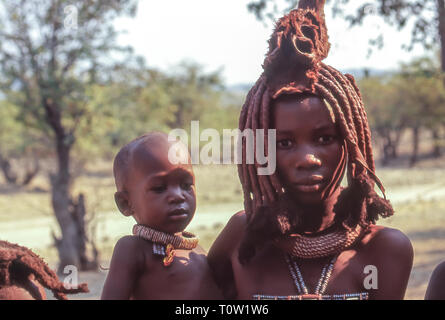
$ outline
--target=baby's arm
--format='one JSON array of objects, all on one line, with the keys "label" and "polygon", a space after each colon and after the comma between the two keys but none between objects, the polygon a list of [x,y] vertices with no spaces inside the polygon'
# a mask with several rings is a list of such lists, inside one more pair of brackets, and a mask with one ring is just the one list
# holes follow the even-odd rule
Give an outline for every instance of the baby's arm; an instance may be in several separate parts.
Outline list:
[{"label": "baby's arm", "polygon": [[137,238],[131,236],[127,236],[120,239],[115,246],[108,275],[103,289],[101,299],[104,300],[127,300],[131,298],[134,288],[135,283],[140,274],[142,268],[144,264],[144,258],[143,251]]}]

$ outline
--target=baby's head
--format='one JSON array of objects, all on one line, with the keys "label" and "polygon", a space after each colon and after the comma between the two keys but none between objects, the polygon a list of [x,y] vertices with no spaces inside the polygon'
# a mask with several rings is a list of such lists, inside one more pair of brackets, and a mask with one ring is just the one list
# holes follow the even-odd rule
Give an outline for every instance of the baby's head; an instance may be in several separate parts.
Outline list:
[{"label": "baby's head", "polygon": [[[193,218],[196,207],[194,177],[189,154],[186,147],[178,142],[168,141],[168,135],[160,132],[153,132],[144,135],[130,142],[119,151],[114,160],[113,169],[117,191],[115,195],[115,201],[120,211],[126,216],[133,216],[137,223],[164,232],[172,234],[183,231]],[[168,157],[173,154],[182,156],[184,161],[174,161]]]}]

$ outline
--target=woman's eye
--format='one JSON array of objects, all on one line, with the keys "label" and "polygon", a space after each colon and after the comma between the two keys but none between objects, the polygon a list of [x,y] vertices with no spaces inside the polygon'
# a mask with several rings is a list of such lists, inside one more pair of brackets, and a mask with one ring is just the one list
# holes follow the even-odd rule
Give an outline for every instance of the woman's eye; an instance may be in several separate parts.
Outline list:
[{"label": "woman's eye", "polygon": [[321,144],[330,144],[334,139],[335,141],[335,136],[331,135],[323,135],[318,138],[318,142]]},{"label": "woman's eye", "polygon": [[279,147],[283,149],[287,149],[291,147],[292,147],[292,141],[288,139],[285,139],[277,141],[278,148]]}]

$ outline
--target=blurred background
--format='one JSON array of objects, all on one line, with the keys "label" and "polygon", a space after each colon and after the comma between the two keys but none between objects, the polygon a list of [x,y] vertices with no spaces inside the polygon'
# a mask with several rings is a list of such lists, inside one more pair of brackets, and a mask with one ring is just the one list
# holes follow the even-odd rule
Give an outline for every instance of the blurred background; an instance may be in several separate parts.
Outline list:
[{"label": "blurred background", "polygon": [[[191,120],[199,120],[200,131],[211,127],[219,130],[237,128],[239,112],[248,91],[261,73],[261,65],[276,18],[297,5],[297,0],[170,0],[165,2],[142,0],[5,0],[0,3],[0,239],[18,243],[34,250],[63,276],[63,265],[78,265],[80,280],[89,282],[91,293],[72,297],[92,299],[100,296],[114,245],[119,238],[130,233],[134,221],[120,214],[114,203],[113,156],[125,143],[150,130],[190,129]],[[327,1],[326,17],[332,50],[326,63],[355,76],[361,89],[372,130],[377,172],[397,213],[393,216],[378,223],[402,230],[412,241],[416,253],[406,299],[423,299],[431,271],[445,256],[445,81],[444,77],[445,15],[444,1],[382,1]],[[205,249],[209,247],[232,214],[242,209],[242,193],[235,165],[197,165],[195,171],[197,184],[198,208],[189,230],[198,234]]]}]

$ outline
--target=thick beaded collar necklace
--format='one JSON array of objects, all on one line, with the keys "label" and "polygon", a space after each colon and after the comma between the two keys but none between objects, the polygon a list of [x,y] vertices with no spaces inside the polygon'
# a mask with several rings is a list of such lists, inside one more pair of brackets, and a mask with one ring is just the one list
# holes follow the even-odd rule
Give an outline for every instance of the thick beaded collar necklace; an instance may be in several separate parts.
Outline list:
[{"label": "thick beaded collar necklace", "polygon": [[341,230],[313,237],[297,234],[292,234],[275,240],[275,245],[293,257],[308,259],[327,257],[338,254],[352,246],[364,233],[365,229],[358,225],[357,227],[351,230]]},{"label": "thick beaded collar necklace", "polygon": [[164,233],[148,227],[141,225],[137,224],[133,226],[133,234],[140,237],[152,242],[153,244],[153,253],[156,255],[164,256],[163,263],[166,267],[170,265],[173,261],[175,254],[175,249],[180,249],[191,250],[197,247],[198,241],[199,241],[198,237],[191,233],[184,230],[180,235],[175,235]]}]

